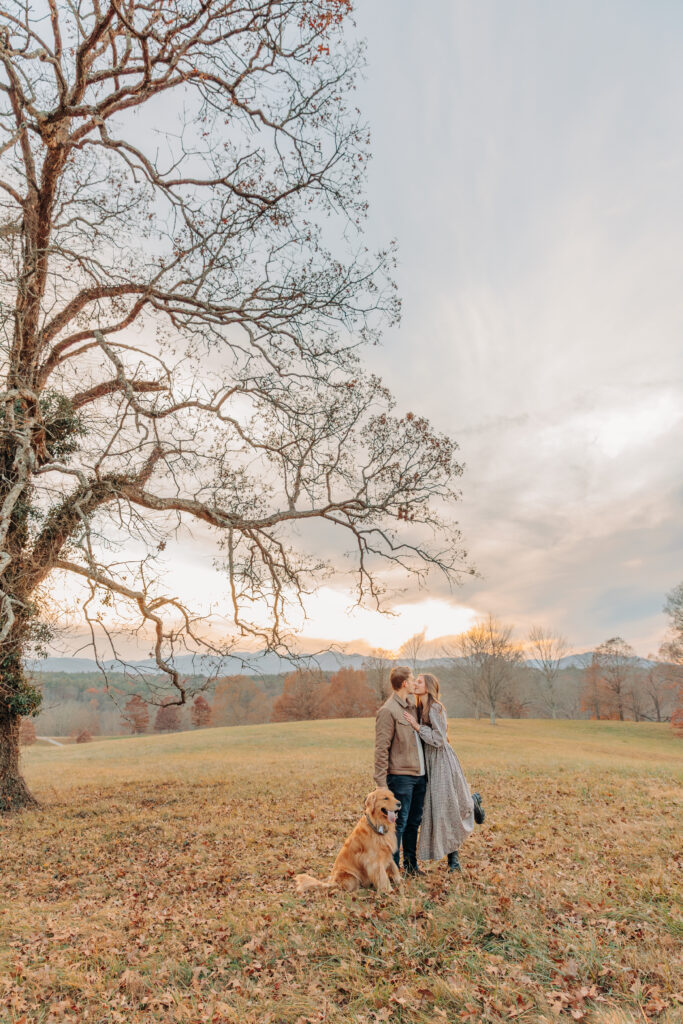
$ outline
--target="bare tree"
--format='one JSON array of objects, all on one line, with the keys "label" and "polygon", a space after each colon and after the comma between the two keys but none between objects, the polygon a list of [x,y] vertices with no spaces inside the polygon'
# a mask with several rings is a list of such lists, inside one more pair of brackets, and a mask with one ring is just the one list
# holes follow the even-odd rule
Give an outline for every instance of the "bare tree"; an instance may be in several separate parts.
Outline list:
[{"label": "bare tree", "polygon": [[625,711],[631,700],[631,691],[636,658],[634,649],[620,637],[614,637],[600,644],[595,650],[595,659],[598,671],[611,704],[611,715],[623,722],[625,715]]},{"label": "bare tree", "polygon": [[669,626],[667,638],[660,648],[660,656],[670,667],[668,674],[670,679],[672,691],[674,695],[671,717],[672,726],[678,735],[683,733],[683,581],[667,594],[663,610],[669,618]]},{"label": "bare tree", "polygon": [[667,595],[663,609],[669,620],[669,625],[667,637],[661,649],[660,654],[663,659],[675,665],[683,665],[683,582],[674,587]]},{"label": "bare tree", "polygon": [[423,630],[415,634],[402,644],[399,650],[399,654],[402,660],[407,660],[411,666],[414,675],[417,673],[417,666],[420,654],[424,647],[426,642],[426,626]]},{"label": "bare tree", "polygon": [[383,702],[389,695],[391,691],[390,678],[391,669],[395,661],[394,652],[381,648],[373,648],[364,659],[363,666],[370,680],[374,687],[378,703]]},{"label": "bare tree", "polygon": [[590,653],[581,657],[583,665],[582,671],[583,677],[583,683],[581,693],[580,706],[582,711],[587,712],[596,720],[600,720],[604,717],[609,717],[605,712],[607,702],[604,691],[604,683],[602,677],[600,664],[595,652]]},{"label": "bare tree", "polygon": [[[150,700],[186,703],[193,690],[175,668],[173,653],[204,644],[201,626],[179,597],[164,593],[154,563],[180,528],[193,523],[217,537],[236,631],[275,647],[286,638],[288,611],[314,586],[325,560],[296,552],[292,526],[314,520],[347,538],[355,555],[357,599],[380,604],[382,565],[422,576],[433,568],[452,580],[462,568],[458,534],[439,513],[455,496],[455,444],[412,413],[397,417],[382,382],[362,372],[357,349],[397,314],[389,250],[370,257],[361,243],[368,133],[350,101],[361,50],[344,35],[351,0],[214,0],[184,5],[162,0],[87,0],[38,8],[18,0],[6,0],[0,9],[0,322],[4,383],[0,406],[0,810],[33,803],[17,764],[19,721],[39,708],[40,694],[23,674],[23,657],[49,637],[43,612],[54,572],[66,573],[83,584],[83,609],[95,645],[105,638],[113,606],[150,640],[156,662],[167,683],[150,691]],[[132,561],[131,542],[144,555]]]},{"label": "bare tree", "polygon": [[444,644],[442,650],[443,656],[450,660],[454,686],[470,707],[476,720],[479,720],[483,706],[483,696],[481,688],[481,679],[483,671],[483,664],[486,656],[485,633],[481,630],[473,628],[458,636],[454,642]]},{"label": "bare tree", "polygon": [[641,669],[637,669],[632,672],[627,696],[627,709],[635,722],[646,720],[650,717],[647,713],[646,708],[647,699],[644,685],[646,673]]},{"label": "bare tree", "polygon": [[498,710],[502,716],[519,719],[527,717],[533,704],[531,696],[524,685],[525,674],[521,672],[519,666],[511,677],[511,681],[503,691],[498,703]]},{"label": "bare tree", "polygon": [[541,626],[532,626],[529,631],[527,644],[529,653],[540,680],[540,692],[542,701],[547,711],[552,718],[556,718],[560,702],[557,690],[558,679],[562,660],[568,652],[569,646],[565,637]]},{"label": "bare tree", "polygon": [[671,715],[671,705],[676,686],[675,673],[670,665],[656,660],[651,655],[649,659],[653,662],[645,674],[643,681],[643,690],[646,698],[651,706],[652,713],[649,717],[658,722],[666,721]]},{"label": "bare tree", "polygon": [[513,627],[503,624],[490,614],[486,618],[479,621],[457,638],[456,647],[460,654],[458,673],[460,690],[473,702],[477,719],[482,706],[489,711],[491,724],[496,724],[496,716],[500,702],[505,698],[508,704],[514,700],[514,695],[517,669],[523,659],[523,649],[512,640]]}]

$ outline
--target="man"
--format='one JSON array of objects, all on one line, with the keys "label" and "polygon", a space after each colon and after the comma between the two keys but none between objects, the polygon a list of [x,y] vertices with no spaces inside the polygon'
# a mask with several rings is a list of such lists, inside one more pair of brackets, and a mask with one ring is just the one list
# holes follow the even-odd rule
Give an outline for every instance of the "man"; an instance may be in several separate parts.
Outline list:
[{"label": "man", "polygon": [[404,720],[403,715],[407,709],[417,721],[415,703],[412,697],[413,679],[410,669],[406,667],[397,667],[392,670],[390,678],[393,693],[376,714],[375,767],[374,779],[377,787],[388,787],[401,804],[396,823],[397,848],[394,858],[398,867],[400,850],[403,844],[403,866],[406,874],[419,875],[416,850],[418,830],[421,822],[426,786],[425,763],[421,740],[416,730]]}]

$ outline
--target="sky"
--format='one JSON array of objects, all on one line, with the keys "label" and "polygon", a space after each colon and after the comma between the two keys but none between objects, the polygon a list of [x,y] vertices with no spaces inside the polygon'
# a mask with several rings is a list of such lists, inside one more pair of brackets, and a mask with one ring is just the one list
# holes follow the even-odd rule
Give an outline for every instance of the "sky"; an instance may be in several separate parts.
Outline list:
[{"label": "sky", "polygon": [[431,593],[478,614],[491,611],[524,631],[534,621],[562,631],[579,650],[619,633],[643,655],[658,648],[666,623],[661,610],[664,594],[683,578],[683,287],[683,8],[673,3],[581,3],[433,0],[426,6],[399,0],[375,0],[355,7],[359,31],[367,38],[368,69],[360,100],[374,133],[370,179],[371,233],[398,239],[403,320],[370,359],[400,400],[457,438],[465,464],[459,518],[469,554],[480,573],[452,596]]},{"label": "sky", "polygon": [[[489,611],[515,626],[520,638],[533,622],[564,632],[574,650],[586,650],[614,635],[622,635],[642,656],[657,650],[665,629],[663,596],[683,579],[683,287],[683,6],[659,0],[550,3],[545,0],[427,0],[357,0],[357,32],[367,40],[367,69],[358,100],[373,132],[368,239],[374,245],[397,239],[403,319],[365,359],[393,390],[400,410],[423,414],[458,441],[465,466],[458,516],[471,562],[480,573],[451,594],[434,582],[427,592],[406,591],[390,619],[365,610],[351,615],[341,579],[328,581],[309,602],[303,637],[393,648],[424,627],[430,639],[458,632]],[[208,543],[202,553],[178,548],[167,574],[189,596],[221,595]]]}]

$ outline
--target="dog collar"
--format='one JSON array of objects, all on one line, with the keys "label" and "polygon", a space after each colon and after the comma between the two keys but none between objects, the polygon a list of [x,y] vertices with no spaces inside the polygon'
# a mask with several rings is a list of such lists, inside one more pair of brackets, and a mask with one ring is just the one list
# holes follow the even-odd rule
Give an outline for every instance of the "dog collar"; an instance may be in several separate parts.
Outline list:
[{"label": "dog collar", "polygon": [[378,834],[382,835],[386,834],[387,830],[382,824],[378,827],[373,824],[366,811],[365,816],[367,821],[371,828]]}]

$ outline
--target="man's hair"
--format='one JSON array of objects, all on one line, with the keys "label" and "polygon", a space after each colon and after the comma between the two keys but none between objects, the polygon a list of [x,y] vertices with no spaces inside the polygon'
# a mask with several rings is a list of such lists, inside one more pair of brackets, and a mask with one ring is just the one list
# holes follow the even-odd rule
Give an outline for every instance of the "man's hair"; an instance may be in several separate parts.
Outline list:
[{"label": "man's hair", "polygon": [[412,673],[410,668],[405,666],[398,666],[391,670],[390,679],[391,685],[394,691],[399,691]]}]

